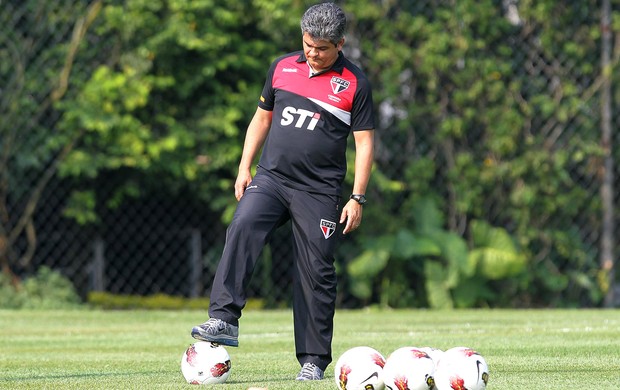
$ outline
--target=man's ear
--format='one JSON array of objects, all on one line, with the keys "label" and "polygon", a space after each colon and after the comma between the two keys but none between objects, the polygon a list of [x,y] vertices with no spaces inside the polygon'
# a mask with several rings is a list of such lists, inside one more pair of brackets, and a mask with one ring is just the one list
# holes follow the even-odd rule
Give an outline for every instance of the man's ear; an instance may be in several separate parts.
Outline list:
[{"label": "man's ear", "polygon": [[344,47],[345,39],[346,38],[342,38],[338,43],[336,46],[339,52],[340,50],[341,52],[343,45]]}]

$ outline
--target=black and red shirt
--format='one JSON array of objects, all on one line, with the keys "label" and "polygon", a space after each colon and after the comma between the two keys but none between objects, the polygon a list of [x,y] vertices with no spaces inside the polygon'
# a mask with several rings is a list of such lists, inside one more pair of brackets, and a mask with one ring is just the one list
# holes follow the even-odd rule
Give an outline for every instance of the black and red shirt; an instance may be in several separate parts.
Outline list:
[{"label": "black and red shirt", "polygon": [[363,72],[340,53],[331,69],[312,76],[303,51],[298,51],[280,57],[273,62],[269,70],[259,103],[260,108],[273,112],[271,128],[264,145],[258,168],[259,172],[266,172],[275,176],[288,186],[305,191],[339,195],[347,169],[346,157],[347,139],[351,131],[374,129],[374,120],[372,96],[370,85]]}]

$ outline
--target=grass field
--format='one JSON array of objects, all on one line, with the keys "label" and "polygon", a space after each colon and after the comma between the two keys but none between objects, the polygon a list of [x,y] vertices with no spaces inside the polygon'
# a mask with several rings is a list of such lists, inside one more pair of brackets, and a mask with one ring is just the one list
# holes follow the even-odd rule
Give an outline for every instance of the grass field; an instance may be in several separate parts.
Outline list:
[{"label": "grass field", "polygon": [[[334,362],[345,349],[360,345],[372,346],[385,355],[402,346],[429,346],[445,349],[455,346],[470,346],[484,356],[490,368],[489,389],[531,390],[584,389],[620,389],[620,310],[476,310],[443,312],[422,310],[390,311],[337,311],[334,344]],[[188,311],[0,311],[0,389],[158,389],[197,388],[185,383],[180,371],[180,357],[192,340],[188,333],[192,326],[205,320],[205,313]],[[291,311],[251,311],[247,310],[240,321],[240,348],[227,348],[232,359],[232,372],[226,384],[210,386],[217,389],[246,389],[250,387],[265,387],[271,390],[286,389],[336,389],[333,377],[333,364],[327,369],[325,381],[295,383],[293,379],[299,369],[294,353]]]}]

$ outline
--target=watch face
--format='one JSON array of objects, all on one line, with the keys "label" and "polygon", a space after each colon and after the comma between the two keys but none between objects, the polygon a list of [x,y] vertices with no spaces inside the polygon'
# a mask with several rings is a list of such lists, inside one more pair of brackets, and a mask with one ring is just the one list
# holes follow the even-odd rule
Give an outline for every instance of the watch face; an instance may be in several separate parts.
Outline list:
[{"label": "watch face", "polygon": [[360,204],[362,204],[366,203],[366,197],[363,195],[352,195],[351,198]]}]

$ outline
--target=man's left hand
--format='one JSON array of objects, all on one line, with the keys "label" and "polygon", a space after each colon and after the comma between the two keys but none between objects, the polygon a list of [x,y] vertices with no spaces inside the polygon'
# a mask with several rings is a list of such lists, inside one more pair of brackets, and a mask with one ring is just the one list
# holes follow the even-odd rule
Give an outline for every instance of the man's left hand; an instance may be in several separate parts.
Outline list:
[{"label": "man's left hand", "polygon": [[342,211],[340,221],[342,225],[346,220],[346,224],[342,234],[346,234],[353,231],[357,229],[361,223],[362,219],[362,212],[363,206],[356,201],[351,199],[347,202]]}]

